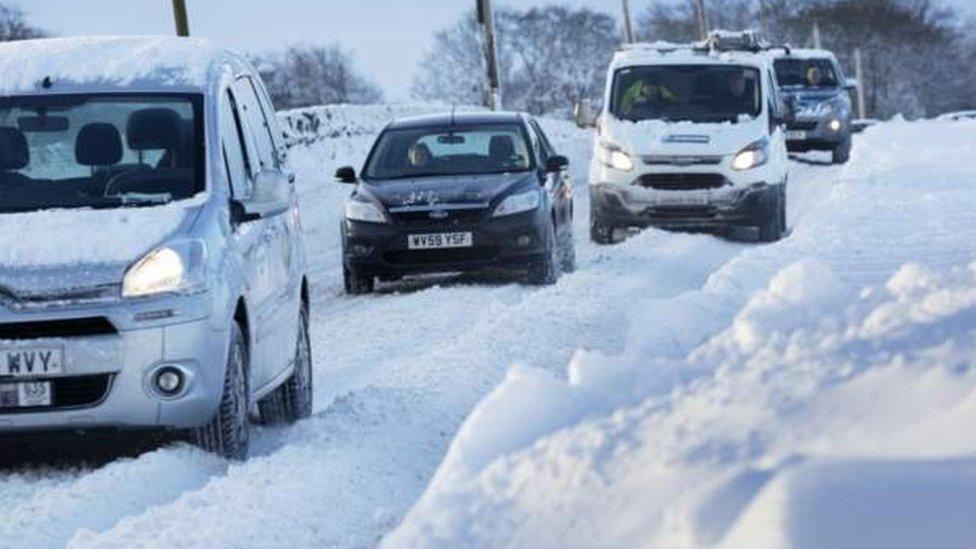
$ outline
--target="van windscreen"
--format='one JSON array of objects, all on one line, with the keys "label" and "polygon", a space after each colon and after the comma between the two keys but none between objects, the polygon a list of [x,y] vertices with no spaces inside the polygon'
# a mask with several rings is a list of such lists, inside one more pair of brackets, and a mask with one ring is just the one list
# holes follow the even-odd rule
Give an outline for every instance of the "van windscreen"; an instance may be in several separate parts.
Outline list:
[{"label": "van windscreen", "polygon": [[17,212],[59,208],[107,208],[157,205],[194,196],[205,189],[202,95],[148,94],[87,94],[7,97],[0,98],[0,212]]},{"label": "van windscreen", "polygon": [[614,77],[610,111],[619,119],[634,121],[650,120],[708,122],[738,122],[743,118],[754,118],[761,113],[761,90],[759,69],[750,67],[726,65],[656,65],[630,67],[618,70]]}]

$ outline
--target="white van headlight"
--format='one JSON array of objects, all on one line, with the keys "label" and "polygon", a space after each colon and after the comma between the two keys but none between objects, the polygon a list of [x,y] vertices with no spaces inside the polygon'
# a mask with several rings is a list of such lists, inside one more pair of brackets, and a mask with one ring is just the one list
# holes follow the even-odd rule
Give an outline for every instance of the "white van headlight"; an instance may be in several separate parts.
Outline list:
[{"label": "white van headlight", "polygon": [[375,223],[387,223],[386,217],[380,208],[375,203],[354,198],[350,198],[347,203],[345,209],[345,214],[346,220]]},{"label": "white van headlight", "polygon": [[756,168],[766,164],[769,160],[769,140],[764,138],[751,144],[735,155],[732,161],[732,168],[737,171],[743,171]]},{"label": "white van headlight", "polygon": [[140,297],[165,293],[194,293],[206,290],[207,282],[205,274],[205,246],[201,240],[182,240],[156,249],[148,253],[128,269],[123,278],[122,293],[123,297]]},{"label": "white van headlight", "polygon": [[626,152],[618,145],[604,141],[598,143],[597,152],[597,157],[600,162],[609,167],[622,171],[630,171],[634,169],[634,162],[630,155]]},{"label": "white van headlight", "polygon": [[501,217],[534,210],[540,206],[541,202],[541,191],[537,190],[529,190],[531,191],[511,195],[505,198],[495,209],[492,217]]}]

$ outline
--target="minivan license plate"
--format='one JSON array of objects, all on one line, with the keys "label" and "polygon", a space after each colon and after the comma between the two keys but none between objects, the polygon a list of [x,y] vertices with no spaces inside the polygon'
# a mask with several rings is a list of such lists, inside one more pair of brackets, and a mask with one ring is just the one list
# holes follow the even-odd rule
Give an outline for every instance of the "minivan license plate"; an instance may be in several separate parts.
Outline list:
[{"label": "minivan license plate", "polygon": [[19,347],[0,348],[0,377],[29,377],[55,375],[62,373],[63,365],[63,348],[55,346],[17,346]]},{"label": "minivan license plate", "polygon": [[51,382],[44,381],[42,382],[26,382],[18,383],[0,384],[0,408],[22,408],[45,407],[51,406],[53,402],[51,384]]},{"label": "minivan license plate", "polygon": [[408,235],[408,249],[413,250],[434,249],[467,248],[473,246],[473,238],[471,232],[458,232],[456,233],[444,233],[412,234]]},{"label": "minivan license plate", "polygon": [[803,131],[786,131],[786,139],[792,141],[801,141],[807,139],[807,132]]}]

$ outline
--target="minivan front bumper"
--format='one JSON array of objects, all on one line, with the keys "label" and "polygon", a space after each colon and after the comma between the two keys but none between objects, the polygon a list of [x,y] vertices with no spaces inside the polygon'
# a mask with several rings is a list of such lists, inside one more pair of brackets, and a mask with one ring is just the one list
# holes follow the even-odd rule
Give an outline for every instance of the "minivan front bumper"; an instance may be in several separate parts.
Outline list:
[{"label": "minivan front bumper", "polygon": [[[7,350],[40,345],[63,349],[63,371],[53,376],[9,377],[0,378],[0,385],[32,381],[51,381],[53,397],[52,406],[32,408],[0,407],[0,434],[43,431],[119,429],[127,430],[191,428],[206,424],[215,415],[222,393],[229,333],[212,325],[201,296],[90,307],[20,311],[0,310],[0,360]],[[185,382],[176,395],[166,396],[156,389],[153,381],[154,373],[165,366],[180,371]]]}]

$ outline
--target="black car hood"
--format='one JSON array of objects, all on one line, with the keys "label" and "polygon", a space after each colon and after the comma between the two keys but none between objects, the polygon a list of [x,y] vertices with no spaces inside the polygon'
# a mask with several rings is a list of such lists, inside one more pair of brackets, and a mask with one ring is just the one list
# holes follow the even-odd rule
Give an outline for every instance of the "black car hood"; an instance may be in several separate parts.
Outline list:
[{"label": "black car hood", "polygon": [[517,187],[538,184],[535,172],[518,172],[494,174],[428,177],[409,179],[383,180],[370,181],[364,185],[368,192],[388,208],[415,206],[425,206],[471,204],[487,204]]}]

